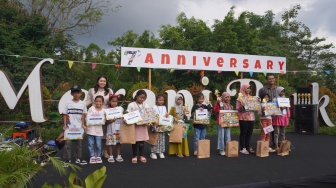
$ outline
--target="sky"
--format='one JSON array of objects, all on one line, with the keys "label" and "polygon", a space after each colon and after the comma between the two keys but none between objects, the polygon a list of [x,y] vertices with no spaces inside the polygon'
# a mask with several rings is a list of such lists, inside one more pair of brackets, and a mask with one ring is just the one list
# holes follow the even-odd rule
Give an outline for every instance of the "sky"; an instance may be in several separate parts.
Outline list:
[{"label": "sky", "polygon": [[[336,23],[333,18],[336,18],[336,11],[333,10],[336,6],[336,1],[332,0],[113,0],[111,1],[115,6],[119,5],[121,6],[116,12],[112,12],[104,16],[101,22],[97,24],[94,30],[91,34],[81,35],[75,36],[75,41],[81,45],[87,46],[92,42],[109,52],[114,48],[107,43],[114,38],[121,37],[126,31],[131,30],[140,35],[142,34],[144,30],[148,30],[154,33],[158,37],[157,31],[160,29],[160,26],[169,24],[175,26],[176,24],[176,18],[179,13],[184,12],[188,19],[192,17],[202,20],[211,28],[215,20],[223,20],[232,6],[236,6],[235,13],[236,18],[244,11],[252,12],[259,15],[263,15],[267,10],[272,10],[275,15],[275,21],[281,21],[281,16],[283,12],[288,10],[299,3],[301,6],[297,20],[303,23],[310,28],[313,37],[326,38],[326,44],[332,43],[336,46]],[[335,48],[331,51],[336,52]]]}]

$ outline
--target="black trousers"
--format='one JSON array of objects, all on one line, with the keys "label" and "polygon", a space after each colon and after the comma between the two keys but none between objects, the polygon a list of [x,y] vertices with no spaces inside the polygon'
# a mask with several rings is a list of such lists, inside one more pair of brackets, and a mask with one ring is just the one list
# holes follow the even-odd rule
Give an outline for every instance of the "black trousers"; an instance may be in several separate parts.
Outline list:
[{"label": "black trousers", "polygon": [[133,157],[137,157],[138,155],[137,156],[138,152],[137,153],[138,149],[139,147],[139,156],[144,156],[144,141],[138,141],[134,144],[132,144]]},{"label": "black trousers", "polygon": [[248,151],[250,147],[250,142],[251,136],[253,132],[254,125],[254,121],[245,121],[241,120],[239,121],[240,125],[240,135],[239,137],[240,149],[246,148]]}]

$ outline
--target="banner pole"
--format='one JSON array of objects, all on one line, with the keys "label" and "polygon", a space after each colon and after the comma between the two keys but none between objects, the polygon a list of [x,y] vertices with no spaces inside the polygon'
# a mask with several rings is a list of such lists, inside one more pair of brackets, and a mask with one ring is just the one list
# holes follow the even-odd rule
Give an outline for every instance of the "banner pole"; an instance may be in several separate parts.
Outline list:
[{"label": "banner pole", "polygon": [[279,73],[277,76],[277,86],[279,86],[279,81],[280,77],[279,79]]},{"label": "banner pole", "polygon": [[242,80],[243,78],[243,72],[240,72],[240,76]]},{"label": "banner pole", "polygon": [[151,90],[151,69],[150,67],[148,74],[148,89]]}]

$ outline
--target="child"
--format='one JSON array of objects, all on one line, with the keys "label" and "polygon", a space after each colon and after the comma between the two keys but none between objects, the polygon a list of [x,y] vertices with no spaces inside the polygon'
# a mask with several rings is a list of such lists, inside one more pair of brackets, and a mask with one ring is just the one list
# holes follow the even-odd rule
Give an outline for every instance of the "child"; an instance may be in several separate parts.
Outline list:
[{"label": "child", "polygon": [[[88,147],[90,155],[90,159],[89,163],[91,164],[102,163],[101,155],[102,153],[102,143],[103,131],[102,124],[97,125],[87,126],[88,143]],[[87,122],[88,124],[89,118],[88,118],[90,114],[91,118],[93,115],[96,119],[100,119],[101,123],[105,123],[105,112],[102,107],[102,106],[104,102],[104,97],[100,95],[99,95],[95,97],[94,101],[94,105],[90,107],[88,111]],[[96,144],[97,151],[96,154],[98,156],[95,156],[94,149],[94,144]]]},{"label": "child", "polygon": [[[114,118],[114,119],[105,121],[107,122],[106,142],[106,144],[108,147],[109,155],[108,162],[113,163],[115,162],[112,149],[113,149],[113,145],[116,145],[117,153],[116,161],[119,162],[123,162],[123,159],[120,154],[121,148],[120,139],[119,141],[120,129],[120,125],[124,123],[123,119],[121,118],[116,119]],[[119,95],[115,95],[111,94],[109,96],[109,100],[108,104],[109,108],[121,108],[123,112],[123,108],[117,106],[118,102]]]},{"label": "child", "polygon": [[[73,99],[65,104],[63,119],[64,123],[63,129],[65,130],[71,128],[87,129],[85,128],[84,122],[85,114],[87,113],[87,109],[85,104],[81,99],[80,101],[80,97],[82,93],[81,88],[76,85],[71,88],[71,94],[73,97]],[[65,142],[65,146],[64,159],[66,160],[65,167],[67,167],[69,162],[70,164],[71,162],[71,146],[73,142],[77,145],[75,154],[76,160],[75,162],[78,164],[84,165],[88,163],[83,159],[82,158],[82,140],[80,139],[78,140],[66,140]]]},{"label": "child", "polygon": [[222,128],[219,121],[220,117],[220,110],[233,110],[233,106],[230,103],[231,97],[230,99],[230,94],[227,92],[223,92],[222,95],[222,97],[219,97],[218,96],[217,101],[214,107],[214,112],[216,112],[218,113],[217,122],[218,127],[217,128],[218,132],[217,149],[219,150],[219,154],[223,156],[225,155],[225,145],[227,141],[231,141],[230,132],[230,127]]},{"label": "child", "polygon": [[[270,99],[269,94],[265,93],[267,92],[263,90],[262,89],[260,93],[259,91],[259,97],[261,101],[262,110],[259,113],[258,111],[260,121],[261,129],[261,133],[260,140],[263,141],[268,141],[269,143],[270,137],[270,133],[265,134],[264,130],[262,129],[270,125],[272,125],[272,117],[270,116],[266,116],[265,113],[265,106],[264,106]],[[269,148],[269,152],[273,152],[276,150],[273,150],[270,146]]]},{"label": "child", "polygon": [[250,141],[253,130],[255,118],[254,112],[250,111],[245,111],[244,107],[247,101],[250,96],[251,89],[249,84],[242,84],[241,89],[240,87],[240,92],[242,96],[237,98],[236,104],[236,108],[238,111],[239,120],[240,128],[239,145],[240,143],[240,152],[243,154],[255,153],[255,152],[250,146]]},{"label": "child", "polygon": [[[283,114],[283,116],[275,116],[272,121],[272,123],[274,127],[274,131],[275,149],[278,150],[279,148],[279,143],[281,143],[281,141],[285,140],[285,127],[289,125],[290,110],[287,108],[281,107],[280,109],[282,110]],[[276,98],[284,98],[285,96],[285,89],[282,87],[277,87],[276,90]]]},{"label": "child", "polygon": [[[147,125],[135,125],[136,140],[136,144],[132,144],[132,148],[133,154],[132,163],[137,163],[138,149],[139,147],[139,158],[140,162],[145,163],[147,162],[147,160],[144,156],[144,141],[149,140]],[[138,110],[149,108],[148,104],[144,103],[145,99],[146,101],[147,96],[146,92],[143,90],[138,90],[135,97],[133,102],[132,102],[128,105],[127,110],[128,112],[132,112]]]},{"label": "child", "polygon": [[[194,131],[194,155],[197,155],[197,152],[198,140],[204,140],[206,135],[206,126],[208,125],[203,124],[199,124],[193,123]],[[211,113],[211,105],[207,104],[208,105],[203,104],[204,100],[204,96],[203,93],[200,93],[196,94],[196,103],[192,108],[191,112],[192,118],[194,115],[196,110],[200,110],[202,111],[206,109],[207,111],[208,109],[208,113]]]},{"label": "child", "polygon": [[[177,94],[175,97],[175,102],[173,108],[172,106],[169,112],[169,115],[172,115],[176,121],[185,119],[185,115],[189,113],[188,111],[189,110],[184,108],[183,103],[184,100],[182,95],[181,94]],[[187,137],[182,139],[182,143],[169,143],[169,149],[168,154],[173,155],[171,154],[176,154],[176,156],[181,158],[185,156],[188,157],[190,156],[189,152],[188,141]]]},{"label": "child", "polygon": [[[164,154],[163,154],[165,151],[165,134],[164,132],[160,132],[159,131],[158,136],[157,144],[151,146],[151,152],[150,157],[153,159],[157,159],[157,156],[158,154],[161,159],[165,158]],[[152,108],[159,116],[164,117],[162,116],[168,117],[168,115],[167,110],[165,106],[163,106],[164,102],[164,95],[160,94],[156,96],[156,106],[155,104]]]}]

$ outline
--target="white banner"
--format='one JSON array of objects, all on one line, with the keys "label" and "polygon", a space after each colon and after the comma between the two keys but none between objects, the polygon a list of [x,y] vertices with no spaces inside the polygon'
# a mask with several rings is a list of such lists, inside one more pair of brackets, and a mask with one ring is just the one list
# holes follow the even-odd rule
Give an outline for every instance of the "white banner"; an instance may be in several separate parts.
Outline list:
[{"label": "white banner", "polygon": [[151,68],[174,69],[200,70],[219,71],[232,71],[247,72],[286,73],[286,57],[261,56],[253,55],[232,54],[224,53],[202,52],[191,51],[171,50],[161,49],[139,48],[121,47],[121,66],[126,67],[138,67]]}]

